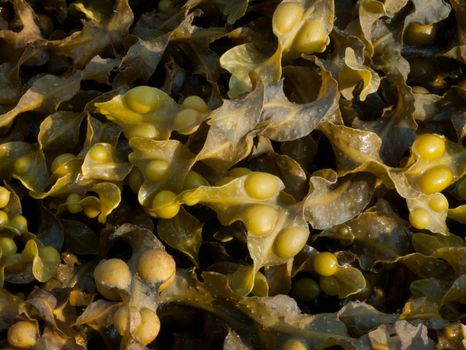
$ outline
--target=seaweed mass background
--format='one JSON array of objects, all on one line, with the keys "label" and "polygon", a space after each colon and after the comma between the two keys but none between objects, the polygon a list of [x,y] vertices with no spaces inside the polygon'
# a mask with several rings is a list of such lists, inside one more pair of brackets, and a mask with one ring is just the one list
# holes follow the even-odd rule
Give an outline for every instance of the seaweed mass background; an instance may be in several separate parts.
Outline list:
[{"label": "seaweed mass background", "polygon": [[0,349],[224,349],[228,350],[383,349],[462,349],[466,344],[466,147],[466,3],[461,0],[284,0],[96,1],[14,0],[0,2]]}]

